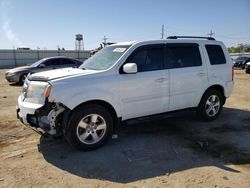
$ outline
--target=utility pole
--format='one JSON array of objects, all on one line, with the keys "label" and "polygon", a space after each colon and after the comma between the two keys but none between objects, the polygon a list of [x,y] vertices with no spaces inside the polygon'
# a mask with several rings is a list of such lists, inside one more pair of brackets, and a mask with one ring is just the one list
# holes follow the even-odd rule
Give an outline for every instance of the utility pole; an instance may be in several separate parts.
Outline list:
[{"label": "utility pole", "polygon": [[57,47],[58,56],[60,56],[60,46],[58,44]]},{"label": "utility pole", "polygon": [[13,51],[14,61],[14,65],[16,68],[17,64],[16,53],[15,46],[13,46]]},{"label": "utility pole", "polygon": [[207,35],[210,37],[211,37],[215,34],[211,29],[210,31]]},{"label": "utility pole", "polygon": [[162,30],[161,35],[161,39],[164,39],[165,33],[163,32],[165,32],[164,28],[164,24],[162,24]]},{"label": "utility pole", "polygon": [[41,48],[37,47],[37,59],[39,60],[40,59],[39,55],[39,51],[40,49]]},{"label": "utility pole", "polygon": [[240,54],[244,52],[244,45],[241,43],[239,43],[238,46],[239,48],[239,52]]},{"label": "utility pole", "polygon": [[105,35],[103,39],[104,42],[103,43],[105,47],[107,43],[107,39],[108,39]]}]

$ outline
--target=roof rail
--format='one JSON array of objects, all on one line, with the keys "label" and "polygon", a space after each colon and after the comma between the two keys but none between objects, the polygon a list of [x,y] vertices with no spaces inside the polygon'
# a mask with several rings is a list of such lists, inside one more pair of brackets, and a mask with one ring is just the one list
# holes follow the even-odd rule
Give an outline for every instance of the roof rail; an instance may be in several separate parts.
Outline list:
[{"label": "roof rail", "polygon": [[216,39],[212,37],[206,37],[192,36],[170,36],[166,38],[168,39],[172,39],[185,38],[190,38],[201,39],[214,40]]}]

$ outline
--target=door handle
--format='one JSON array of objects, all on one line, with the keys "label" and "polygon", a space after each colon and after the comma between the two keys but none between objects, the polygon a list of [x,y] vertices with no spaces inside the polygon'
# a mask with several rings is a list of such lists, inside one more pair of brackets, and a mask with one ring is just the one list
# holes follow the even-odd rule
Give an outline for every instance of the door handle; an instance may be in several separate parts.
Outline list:
[{"label": "door handle", "polygon": [[201,73],[197,73],[197,76],[205,76],[207,74],[203,72],[199,72]]},{"label": "door handle", "polygon": [[168,80],[167,78],[161,77],[163,78],[156,79],[155,82],[160,83],[164,82]]}]

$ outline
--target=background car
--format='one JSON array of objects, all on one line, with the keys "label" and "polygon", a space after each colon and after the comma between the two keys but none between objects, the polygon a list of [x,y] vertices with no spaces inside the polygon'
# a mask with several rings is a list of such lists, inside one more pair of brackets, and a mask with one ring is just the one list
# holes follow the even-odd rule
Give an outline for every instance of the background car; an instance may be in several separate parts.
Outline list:
[{"label": "background car", "polygon": [[246,73],[250,73],[250,62],[249,62],[247,63],[246,63],[245,67],[245,71]]},{"label": "background car", "polygon": [[234,67],[238,67],[244,69],[245,68],[245,64],[248,62],[250,62],[250,57],[245,56],[241,56],[235,59]]},{"label": "background car", "polygon": [[54,69],[70,67],[74,67],[76,68],[80,66],[83,62],[72,58],[59,56],[60,57],[50,57],[42,59],[29,66],[25,66],[19,67],[12,69],[8,70],[5,74],[5,77],[7,81],[16,83],[23,84],[24,81],[29,73],[39,72]]}]

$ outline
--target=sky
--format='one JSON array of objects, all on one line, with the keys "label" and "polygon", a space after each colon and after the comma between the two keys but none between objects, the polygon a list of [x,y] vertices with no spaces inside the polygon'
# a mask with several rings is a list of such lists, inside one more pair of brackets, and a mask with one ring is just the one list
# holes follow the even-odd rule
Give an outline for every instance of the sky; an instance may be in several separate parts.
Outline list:
[{"label": "sky", "polygon": [[236,46],[240,43],[246,44],[250,44],[250,0],[210,0],[208,1],[200,0],[108,0],[104,1],[98,0],[0,0],[0,49],[7,49],[21,47],[29,47],[32,49],[55,49],[64,47],[66,50],[75,49],[75,34],[79,33],[84,35],[84,46],[86,50],[94,49],[101,44],[105,35],[108,42],[116,42],[140,40],[161,39],[161,28],[163,23],[165,27],[165,37],[172,35],[180,35],[207,36],[211,29],[215,34],[212,36],[225,43],[227,47]]}]

